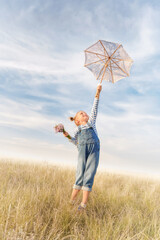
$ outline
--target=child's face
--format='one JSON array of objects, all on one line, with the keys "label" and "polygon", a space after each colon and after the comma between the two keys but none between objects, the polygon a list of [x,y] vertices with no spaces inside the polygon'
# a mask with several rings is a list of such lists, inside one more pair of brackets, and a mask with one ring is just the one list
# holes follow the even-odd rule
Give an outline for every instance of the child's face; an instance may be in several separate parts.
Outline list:
[{"label": "child's face", "polygon": [[76,120],[75,121],[76,125],[79,125],[87,123],[89,119],[89,117],[86,112],[82,111],[79,111],[76,115]]}]

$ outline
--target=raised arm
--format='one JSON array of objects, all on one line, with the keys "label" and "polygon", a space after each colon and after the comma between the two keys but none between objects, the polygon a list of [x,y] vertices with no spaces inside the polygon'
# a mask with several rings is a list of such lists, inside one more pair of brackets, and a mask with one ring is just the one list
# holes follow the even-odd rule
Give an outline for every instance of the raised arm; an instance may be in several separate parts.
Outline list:
[{"label": "raised arm", "polygon": [[90,117],[90,121],[95,124],[98,110],[99,99],[100,93],[102,89],[102,87],[103,86],[99,85],[98,84],[97,89],[94,101],[91,112]]},{"label": "raised arm", "polygon": [[102,89],[102,85],[99,84],[97,87],[95,98],[99,99],[100,93]]}]

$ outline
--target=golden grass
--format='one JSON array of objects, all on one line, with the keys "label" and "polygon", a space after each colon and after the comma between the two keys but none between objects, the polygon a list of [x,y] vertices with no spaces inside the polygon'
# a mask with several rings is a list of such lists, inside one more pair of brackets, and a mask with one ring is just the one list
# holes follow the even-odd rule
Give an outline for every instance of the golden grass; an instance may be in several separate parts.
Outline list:
[{"label": "golden grass", "polygon": [[75,172],[69,169],[64,169],[49,165],[23,163],[4,161],[0,161],[0,240],[132,240],[156,240],[160,239],[160,182],[155,180],[143,179],[139,179],[134,177],[124,176],[119,174],[103,173],[99,172],[96,176],[95,183],[88,204],[86,212],[80,215],[77,211],[77,207],[81,199],[81,193],[78,199],[77,203],[74,207],[69,205],[70,196],[74,179]]}]

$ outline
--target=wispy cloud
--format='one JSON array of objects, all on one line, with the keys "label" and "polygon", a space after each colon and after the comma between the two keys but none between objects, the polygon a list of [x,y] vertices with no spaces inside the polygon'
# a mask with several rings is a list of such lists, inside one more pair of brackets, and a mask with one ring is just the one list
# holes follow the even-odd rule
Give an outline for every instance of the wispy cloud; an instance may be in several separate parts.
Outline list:
[{"label": "wispy cloud", "polygon": [[[135,31],[135,37],[132,42],[134,44],[130,46],[132,48],[131,51],[133,57],[137,60],[146,60],[151,57],[158,54],[160,50],[159,43],[158,39],[160,34],[159,26],[160,22],[159,16],[160,12],[160,9],[156,8],[152,6],[147,3],[144,7],[139,10],[138,11],[137,17],[135,23],[133,22],[134,25],[136,25]],[[138,10],[139,6],[137,6]]]}]

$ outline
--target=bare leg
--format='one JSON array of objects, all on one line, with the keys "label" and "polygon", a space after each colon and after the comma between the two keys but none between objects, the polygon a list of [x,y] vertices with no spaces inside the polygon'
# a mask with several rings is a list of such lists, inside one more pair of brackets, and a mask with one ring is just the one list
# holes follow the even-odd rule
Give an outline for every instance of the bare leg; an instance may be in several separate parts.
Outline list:
[{"label": "bare leg", "polygon": [[72,201],[75,200],[80,190],[78,189],[73,189],[71,196],[71,199]]},{"label": "bare leg", "polygon": [[84,191],[83,189],[83,194],[82,203],[85,204],[87,203],[89,197],[90,191]]}]

